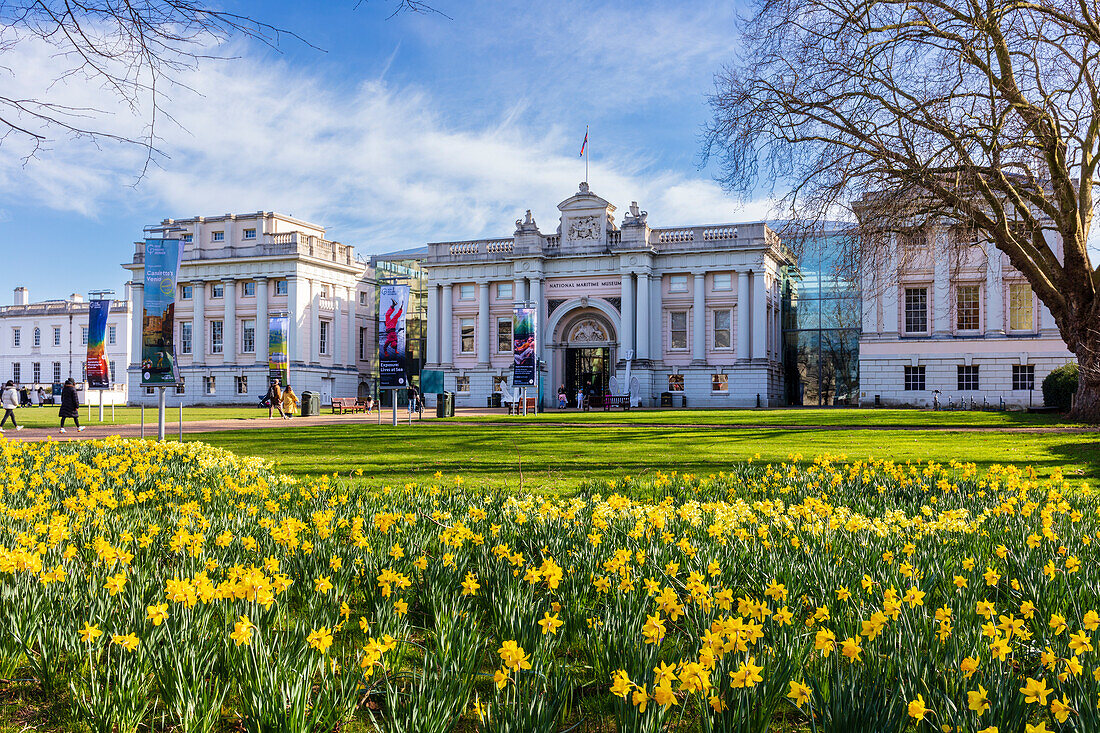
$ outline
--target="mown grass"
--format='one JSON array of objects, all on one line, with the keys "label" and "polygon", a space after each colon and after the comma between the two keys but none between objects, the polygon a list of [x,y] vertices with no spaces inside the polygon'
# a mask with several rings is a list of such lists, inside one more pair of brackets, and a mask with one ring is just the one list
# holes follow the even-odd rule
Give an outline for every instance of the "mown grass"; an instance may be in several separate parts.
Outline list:
[{"label": "mown grass", "polygon": [[603,411],[599,409],[588,411],[550,409],[537,415],[520,416],[496,415],[465,416],[459,411],[455,420],[481,422],[535,423],[567,422],[577,424],[595,424],[606,423],[629,424],[721,425],[851,427],[928,427],[1023,428],[1073,425],[1061,413],[1030,413],[1020,410],[1006,411],[956,410],[823,408],[764,408],[724,410],[645,409]]},{"label": "mown grass", "polygon": [[437,472],[502,489],[571,493],[585,480],[674,471],[708,475],[758,455],[761,461],[779,462],[797,453],[807,460],[818,454],[843,454],[853,459],[877,458],[898,461],[960,461],[976,463],[982,471],[999,462],[1033,466],[1041,476],[1060,469],[1068,476],[1100,481],[1100,433],[965,431],[921,429],[829,429],[762,426],[751,428],[692,428],[688,426],[568,426],[531,423],[523,425],[450,425],[439,421],[404,426],[340,424],[332,426],[190,434],[185,439],[204,441],[244,455],[262,456],[276,461],[283,471],[303,477],[335,472],[345,475],[361,469],[360,482],[372,487],[422,481]]},{"label": "mown grass", "polygon": [[[194,421],[244,419],[266,417],[267,409],[231,407],[185,407],[183,411],[183,419],[185,423]],[[102,423],[98,420],[98,406],[92,405],[90,420],[87,406],[81,406],[80,415],[81,424],[90,426],[103,425],[132,425],[141,423],[141,409],[137,407],[115,407],[113,419],[110,405],[104,408],[104,419]],[[16,410],[16,418],[21,425],[30,428],[55,428],[59,425],[58,406],[47,405],[40,407],[23,407]],[[170,405],[166,411],[166,418],[169,424],[175,424],[179,418],[178,405]],[[157,411],[155,407],[145,409],[145,421],[147,425],[155,425],[157,420]]]}]

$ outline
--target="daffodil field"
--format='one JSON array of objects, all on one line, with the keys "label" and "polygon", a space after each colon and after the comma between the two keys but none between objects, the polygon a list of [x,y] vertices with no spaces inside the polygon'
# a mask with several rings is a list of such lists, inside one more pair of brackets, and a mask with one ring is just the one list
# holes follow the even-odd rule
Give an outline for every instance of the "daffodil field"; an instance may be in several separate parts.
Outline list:
[{"label": "daffodil field", "polygon": [[25,680],[71,708],[74,726],[99,733],[138,731],[287,731],[379,730],[393,733],[623,731],[769,731],[1035,733],[1046,731],[1100,731],[1100,582],[1093,542],[1100,539],[1100,502],[1089,487],[1012,466],[979,474],[972,465],[793,459],[782,465],[747,462],[712,477],[656,473],[587,485],[573,499],[490,493],[448,475],[405,487],[332,476],[305,482],[275,473],[267,464],[199,444],[112,440],[77,443],[0,443],[0,680]]}]

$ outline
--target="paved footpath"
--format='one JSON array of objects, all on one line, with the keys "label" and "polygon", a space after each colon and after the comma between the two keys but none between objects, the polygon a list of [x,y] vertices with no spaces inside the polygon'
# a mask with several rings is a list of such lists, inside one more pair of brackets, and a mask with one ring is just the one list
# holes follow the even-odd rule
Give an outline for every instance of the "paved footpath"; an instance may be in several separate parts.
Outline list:
[{"label": "paved footpath", "polygon": [[[657,412],[653,419],[639,422],[568,421],[568,413],[561,413],[562,420],[524,421],[522,417],[510,417],[497,410],[468,409],[459,411],[455,419],[440,420],[425,410],[423,422],[475,428],[481,426],[539,427],[574,429],[599,428],[658,428],[684,430],[788,430],[811,431],[894,431],[903,430],[941,432],[1044,433],[1073,433],[1096,432],[1097,427],[1077,426],[1047,426],[883,425],[832,425],[753,423],[700,423],[662,422]],[[381,414],[324,414],[314,417],[298,417],[288,420],[267,417],[185,421],[181,429],[184,434],[257,429],[280,429],[342,425],[376,425],[388,427],[392,420],[392,412],[383,410]],[[86,429],[80,433],[71,425],[63,435],[56,427],[42,428],[28,427],[21,431],[8,430],[2,437],[11,440],[85,440],[118,436],[128,438],[142,437],[141,425],[101,425],[93,421],[84,421]],[[171,411],[165,433],[168,439],[176,438],[180,432],[179,422],[171,420]],[[157,427],[154,422],[145,424],[145,438],[155,438]],[[398,409],[398,424],[408,426],[408,412]],[[413,425],[422,421],[417,418],[413,418]],[[462,418],[480,418],[476,422]]]}]

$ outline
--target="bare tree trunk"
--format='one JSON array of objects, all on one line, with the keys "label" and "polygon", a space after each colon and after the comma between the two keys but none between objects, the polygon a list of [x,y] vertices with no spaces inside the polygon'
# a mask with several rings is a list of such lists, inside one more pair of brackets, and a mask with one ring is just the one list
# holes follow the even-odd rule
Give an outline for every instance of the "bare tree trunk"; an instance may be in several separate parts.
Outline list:
[{"label": "bare tree trunk", "polygon": [[1078,386],[1069,415],[1071,419],[1094,424],[1100,423],[1100,318],[1094,318],[1076,326],[1081,333],[1073,348],[1078,360]]}]

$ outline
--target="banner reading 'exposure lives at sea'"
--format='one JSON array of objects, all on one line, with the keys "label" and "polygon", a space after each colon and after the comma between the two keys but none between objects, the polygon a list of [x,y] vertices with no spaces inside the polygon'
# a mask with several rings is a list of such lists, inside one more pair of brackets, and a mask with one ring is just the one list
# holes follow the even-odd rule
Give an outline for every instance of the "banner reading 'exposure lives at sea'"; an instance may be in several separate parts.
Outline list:
[{"label": "banner reading 'exposure lives at sea'", "polygon": [[105,357],[105,340],[108,316],[110,309],[110,300],[98,299],[89,302],[89,317],[86,364],[86,376],[88,389],[110,389],[110,376],[108,363]]},{"label": "banner reading 'exposure lives at sea'", "polygon": [[536,385],[537,309],[532,307],[516,306],[514,310],[513,325],[513,352],[514,356],[513,373],[513,386],[526,387]]},{"label": "banner reading 'exposure lives at sea'", "polygon": [[410,289],[408,285],[384,285],[379,288],[379,319],[378,324],[379,344],[379,372],[381,389],[407,387],[407,358],[406,319]]},{"label": "banner reading 'exposure lives at sea'", "polygon": [[174,310],[177,274],[182,252],[182,244],[180,239],[146,239],[145,247],[144,303],[142,321],[142,386],[173,385],[178,382],[174,352]]}]

